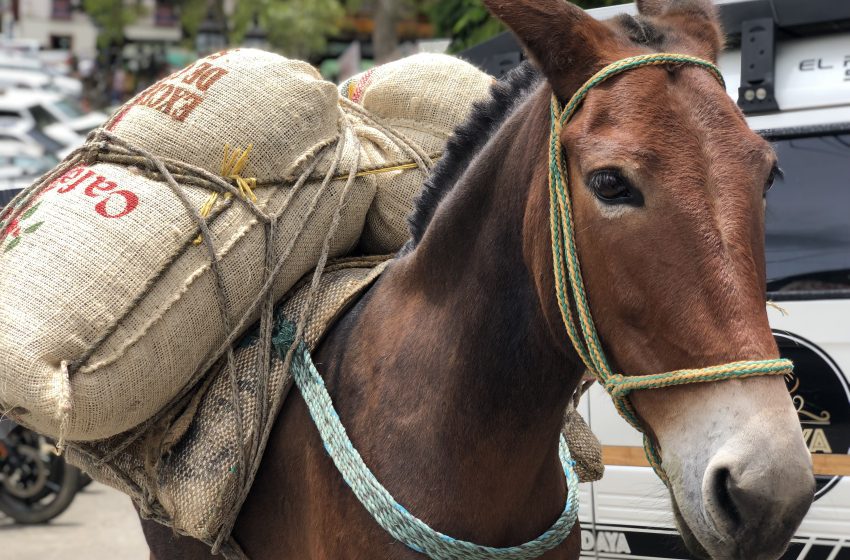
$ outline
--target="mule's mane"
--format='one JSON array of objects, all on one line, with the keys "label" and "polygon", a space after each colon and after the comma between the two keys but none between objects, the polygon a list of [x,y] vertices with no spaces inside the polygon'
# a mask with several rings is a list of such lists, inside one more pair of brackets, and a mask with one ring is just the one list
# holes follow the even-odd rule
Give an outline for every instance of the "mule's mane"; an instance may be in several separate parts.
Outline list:
[{"label": "mule's mane", "polygon": [[470,117],[458,127],[448,141],[444,154],[424,183],[416,199],[413,212],[408,220],[412,238],[404,250],[408,251],[419,244],[437,208],[448,192],[452,190],[475,157],[507,118],[520,104],[523,99],[542,81],[542,74],[528,61],[511,71],[491,86],[489,99],[474,104]]}]

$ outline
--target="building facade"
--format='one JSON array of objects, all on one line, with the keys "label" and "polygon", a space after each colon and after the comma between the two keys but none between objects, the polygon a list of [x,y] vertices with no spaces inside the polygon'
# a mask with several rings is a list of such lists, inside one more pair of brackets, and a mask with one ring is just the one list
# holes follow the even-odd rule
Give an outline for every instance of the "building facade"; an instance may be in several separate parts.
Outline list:
[{"label": "building facade", "polygon": [[[13,39],[24,38],[34,40],[44,49],[67,49],[80,59],[90,59],[96,57],[98,28],[80,8],[81,0],[2,0],[4,36]],[[125,29],[125,35],[129,43],[178,43],[182,37],[179,16],[172,4],[158,0],[142,0],[143,14],[131,25]]]}]

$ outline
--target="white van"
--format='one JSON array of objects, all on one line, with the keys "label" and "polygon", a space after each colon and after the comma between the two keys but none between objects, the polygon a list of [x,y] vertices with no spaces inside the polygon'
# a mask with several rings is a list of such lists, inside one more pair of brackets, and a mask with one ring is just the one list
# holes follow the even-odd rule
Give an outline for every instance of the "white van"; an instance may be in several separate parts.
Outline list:
[{"label": "white van", "polygon": [[[729,49],[719,61],[731,97],[742,107],[752,128],[774,143],[784,176],[768,194],[766,229],[768,296],[781,309],[769,307],[770,320],[783,355],[795,362],[794,378],[786,380],[811,454],[818,483],[816,499],[783,560],[850,560],[850,477],[850,423],[850,0],[716,0],[729,38]],[[579,408],[602,443],[607,472],[601,481],[581,486],[582,559],[688,559],[689,555],[675,528],[668,492],[646,462],[640,435],[617,414],[609,396],[598,386],[593,386]],[[521,62],[522,54],[514,39],[507,33],[461,54],[496,76]],[[588,11],[601,20],[623,13],[637,14],[633,3]]]}]

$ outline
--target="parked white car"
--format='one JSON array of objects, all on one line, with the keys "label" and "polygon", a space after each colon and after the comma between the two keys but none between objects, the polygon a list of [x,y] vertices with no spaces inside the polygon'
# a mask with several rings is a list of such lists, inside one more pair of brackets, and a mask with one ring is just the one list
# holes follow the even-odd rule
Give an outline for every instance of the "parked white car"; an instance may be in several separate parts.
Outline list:
[{"label": "parked white car", "polygon": [[38,58],[30,56],[18,56],[0,55],[0,87],[50,91],[56,92],[68,96],[78,98],[82,97],[83,87],[81,81],[61,74],[54,69],[48,66]]},{"label": "parked white car", "polygon": [[63,148],[75,148],[82,144],[87,133],[105,123],[107,115],[99,111],[84,113],[74,100],[55,93],[11,89],[0,95],[0,130],[29,131],[36,129],[42,132],[51,139],[61,145],[59,151]]},{"label": "parked white car", "polygon": [[0,142],[12,143],[21,145],[23,150],[30,148],[34,148],[46,153],[62,156],[62,154],[69,149],[62,144],[51,138],[38,129],[34,128],[30,130],[10,128],[4,128],[0,123]]},{"label": "parked white car", "polygon": [[48,153],[37,144],[23,143],[17,140],[5,139],[0,134],[0,208],[9,202],[18,192],[32,183],[39,177],[55,166],[59,160],[55,155]]}]

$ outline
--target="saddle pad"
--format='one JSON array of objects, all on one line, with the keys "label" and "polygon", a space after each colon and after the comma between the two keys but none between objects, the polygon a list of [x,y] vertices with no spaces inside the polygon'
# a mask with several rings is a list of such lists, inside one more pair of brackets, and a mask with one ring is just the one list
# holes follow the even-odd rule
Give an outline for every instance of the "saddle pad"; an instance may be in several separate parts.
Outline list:
[{"label": "saddle pad", "polygon": [[[258,434],[245,422],[242,442],[238,442],[235,409],[231,404],[233,393],[227,366],[223,362],[218,364],[205,383],[155,423],[147,426],[139,434],[68,447],[68,461],[81,467],[94,478],[131,496],[142,516],[172,527],[177,533],[188,535],[212,545],[223,532],[230,532],[228,517],[241,508],[240,477],[235,470],[241,445],[247,458],[251,477],[258,467],[273,420],[257,424],[269,428]],[[390,262],[389,256],[344,259],[330,263],[325,269],[305,324],[304,341],[313,351],[337,320],[379,276]],[[257,396],[257,372],[261,349],[257,328],[240,340],[235,350],[235,382],[238,388],[241,417],[247,419],[261,413],[268,419],[275,418],[292,385],[291,373],[284,370],[284,362],[273,352],[267,399],[259,403]],[[275,315],[297,323],[306,308],[311,276],[307,275],[278,306]]]}]

